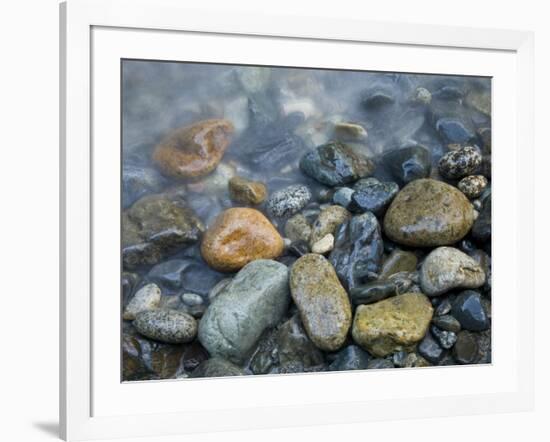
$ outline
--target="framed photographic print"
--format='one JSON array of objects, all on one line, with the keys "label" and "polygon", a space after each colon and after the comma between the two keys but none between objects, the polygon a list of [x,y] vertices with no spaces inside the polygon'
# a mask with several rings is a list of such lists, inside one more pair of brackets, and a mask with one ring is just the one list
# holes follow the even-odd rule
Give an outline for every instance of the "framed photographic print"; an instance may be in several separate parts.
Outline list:
[{"label": "framed photographic print", "polygon": [[66,440],[292,426],[530,409],[533,395],[532,301],[533,136],[532,34],[523,32],[316,19],[305,17],[250,16],[188,9],[175,1],[71,0],[61,5],[62,94],[61,163],[61,429]]}]

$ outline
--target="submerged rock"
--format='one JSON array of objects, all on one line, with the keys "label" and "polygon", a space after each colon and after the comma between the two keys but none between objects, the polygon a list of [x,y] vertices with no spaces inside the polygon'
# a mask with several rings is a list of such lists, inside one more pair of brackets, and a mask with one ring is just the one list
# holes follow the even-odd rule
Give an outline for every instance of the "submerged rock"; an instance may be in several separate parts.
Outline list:
[{"label": "submerged rock", "polygon": [[158,307],[161,297],[161,289],[155,284],[148,284],[138,290],[125,308],[123,315],[123,319],[128,320],[134,320],[139,312],[154,309]]},{"label": "submerged rock", "polygon": [[476,240],[484,242],[490,240],[491,236],[491,206],[492,208],[491,200],[490,196],[484,199],[482,208],[472,228],[472,235]]},{"label": "submerged rock", "polygon": [[338,142],[330,142],[330,143],[322,145],[304,155],[300,161],[300,167],[304,173],[318,181],[329,186],[337,186],[353,182],[369,175],[374,171],[374,165],[370,159],[356,152],[345,144]]},{"label": "submerged rock", "polygon": [[459,364],[471,364],[475,363],[478,357],[479,351],[479,347],[476,339],[474,334],[468,331],[461,331],[457,336],[457,340],[453,348],[453,356]]},{"label": "submerged rock", "polygon": [[409,183],[415,180],[428,177],[431,171],[431,151],[421,146],[417,145],[397,149],[390,151],[383,156],[383,162],[386,167],[399,184],[404,185]]},{"label": "submerged rock", "polygon": [[376,218],[371,212],[355,216],[340,226],[336,233],[334,250],[330,253],[330,260],[344,286],[351,289],[366,282],[377,278],[383,253],[383,242],[381,236],[380,227]]},{"label": "submerged rock", "polygon": [[154,150],[153,159],[163,173],[173,178],[194,178],[206,175],[214,170],[220,161],[230,141],[231,136],[234,130],[232,123],[227,120],[205,120],[185,127],[177,129],[167,136]]},{"label": "submerged rock", "polygon": [[122,219],[122,253],[124,268],[133,269],[141,266],[154,264],[174,253],[198,241],[200,235],[204,228],[201,222],[183,199],[179,195],[159,194],[144,197],[137,201],[128,209],[123,212]]},{"label": "submerged rock", "polygon": [[277,349],[279,365],[283,367],[283,372],[286,366],[299,364],[305,370],[321,366],[324,362],[324,358],[323,354],[313,343],[308,336],[297,316],[293,317],[281,325],[277,332]]},{"label": "submerged rock", "polygon": [[458,321],[462,327],[464,329],[472,331],[482,331],[488,329],[490,326],[490,322],[486,311],[481,301],[481,295],[477,292],[473,290],[467,290],[460,293],[452,304],[452,314]]},{"label": "submerged rock", "polygon": [[428,299],[425,295],[417,293],[408,293],[368,305],[361,305],[357,307],[353,324],[352,334],[355,342],[375,356],[382,357],[398,351],[411,349],[414,344],[422,339],[427,332],[433,313],[433,309]]},{"label": "submerged rock", "polygon": [[138,332],[147,337],[162,342],[175,344],[191,342],[197,334],[197,322],[193,317],[186,313],[176,310],[162,310],[152,310],[139,312],[136,317],[133,323]]},{"label": "submerged rock", "polygon": [[370,282],[366,284],[354,287],[350,291],[350,298],[354,304],[371,304],[393,296],[411,291],[414,283],[413,278],[409,272],[400,272],[391,276],[386,280],[379,280]]},{"label": "submerged rock", "polygon": [[476,288],[482,286],[485,281],[485,274],[482,268],[478,265],[476,261],[459,250],[451,247],[439,247],[431,252],[425,259],[421,266],[420,275],[420,281],[423,292],[429,296],[437,296],[455,288]]},{"label": "submerged rock", "polygon": [[308,335],[317,347],[326,351],[335,351],[343,345],[351,324],[351,306],[346,292],[339,282],[337,275],[330,263],[322,255],[307,254],[297,260],[292,267],[290,278],[290,288],[293,300],[298,308],[303,323]]},{"label": "submerged rock", "polygon": [[412,272],[416,270],[418,259],[414,253],[396,249],[391,252],[391,253],[384,261],[380,270],[379,279],[384,280],[394,274],[401,272]]},{"label": "submerged rock", "polygon": [[219,357],[213,357],[203,362],[194,370],[190,376],[190,378],[197,378],[204,377],[206,378],[232,376],[242,376],[247,374],[244,370],[231,362]]},{"label": "submerged rock", "polygon": [[307,186],[300,184],[295,184],[274,192],[268,199],[266,207],[268,211],[272,216],[279,217],[285,217],[293,215],[305,207],[312,197],[311,192]]},{"label": "submerged rock", "polygon": [[323,238],[330,234],[335,234],[340,225],[349,220],[351,215],[345,208],[335,205],[331,205],[321,210],[312,227],[310,241],[310,246],[312,246]]},{"label": "submerged rock", "polygon": [[250,208],[230,208],[221,213],[205,233],[201,246],[201,252],[204,259],[210,266],[219,271],[226,272],[237,271],[250,262],[259,259],[274,259],[281,255],[284,247],[283,240],[275,228],[261,212]]},{"label": "submerged rock", "polygon": [[255,205],[262,203],[267,198],[267,188],[263,183],[256,181],[245,180],[244,178],[235,176],[228,181],[228,188],[231,199],[237,203]]},{"label": "submerged rock", "polygon": [[330,365],[329,369],[333,371],[338,371],[361,370],[367,368],[369,360],[369,354],[356,345],[349,345],[337,353],[336,358]]},{"label": "submerged rock", "polygon": [[431,179],[420,179],[414,181],[403,188],[394,199],[387,210],[384,220],[384,231],[391,240],[404,245],[419,247],[430,247],[455,243],[466,235],[474,223],[474,214],[473,207],[464,194],[454,187],[442,182]]},{"label": "submerged rock", "polygon": [[154,169],[150,168],[131,165],[124,165],[122,173],[122,204],[123,208],[127,208],[137,200],[145,195],[159,192],[165,184],[165,180],[159,172]]},{"label": "submerged rock", "polygon": [[444,358],[445,354],[445,350],[441,347],[437,341],[432,335],[430,331],[428,331],[423,339],[418,346],[418,353],[424,358],[428,361],[433,364],[437,364]]},{"label": "submerged rock", "polygon": [[467,197],[471,199],[479,197],[488,184],[487,179],[482,175],[471,175],[465,177],[461,179],[457,186]]},{"label": "submerged rock", "polygon": [[218,356],[238,363],[244,360],[251,353],[264,331],[278,324],[287,310],[290,298],[288,290],[288,269],[283,264],[270,260],[259,259],[252,262],[245,266],[234,278],[213,300],[200,322],[199,329],[199,340],[211,355]]}]

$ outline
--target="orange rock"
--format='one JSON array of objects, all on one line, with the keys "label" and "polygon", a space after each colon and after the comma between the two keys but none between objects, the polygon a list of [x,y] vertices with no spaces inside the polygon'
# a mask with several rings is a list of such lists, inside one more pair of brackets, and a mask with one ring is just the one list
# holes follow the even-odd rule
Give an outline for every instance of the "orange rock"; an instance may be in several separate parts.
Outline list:
[{"label": "orange rock", "polygon": [[283,252],[283,239],[275,228],[263,214],[257,210],[249,208],[230,208],[220,214],[204,235],[201,247],[202,256],[211,267],[219,271],[230,272],[237,271],[251,261],[258,259],[275,259]]},{"label": "orange rock", "polygon": [[231,138],[234,128],[230,120],[212,119],[202,121],[173,131],[154,149],[153,160],[164,174],[176,178],[194,178],[206,175],[214,170],[222,158]]}]

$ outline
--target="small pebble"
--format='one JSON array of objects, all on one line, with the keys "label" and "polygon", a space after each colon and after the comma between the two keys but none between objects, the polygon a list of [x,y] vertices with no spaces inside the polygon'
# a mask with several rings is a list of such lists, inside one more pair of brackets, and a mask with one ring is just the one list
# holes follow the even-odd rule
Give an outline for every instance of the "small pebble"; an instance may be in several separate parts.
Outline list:
[{"label": "small pebble", "polygon": [[271,215],[277,217],[284,217],[293,215],[305,207],[312,197],[311,192],[308,187],[300,184],[292,185],[277,191],[272,194],[267,201],[266,208]]},{"label": "small pebble", "polygon": [[321,254],[325,254],[333,250],[334,246],[334,235],[330,233],[326,235],[312,246],[312,252],[314,253]]},{"label": "small pebble", "polygon": [[128,320],[134,320],[137,314],[141,312],[154,309],[158,307],[161,299],[161,290],[156,284],[152,283],[147,285],[146,285],[137,291],[126,307],[123,314],[123,319]]},{"label": "small pebble", "polygon": [[457,333],[461,330],[461,325],[459,321],[451,315],[445,314],[446,315],[436,316],[432,319],[432,323],[441,329]]},{"label": "small pebble", "polygon": [[479,151],[474,147],[470,146],[466,146],[458,150],[449,152],[441,158],[438,165],[440,174],[444,177],[450,179],[458,179],[472,174],[476,172],[480,166],[482,161],[482,157]]},{"label": "small pebble", "polygon": [[473,199],[479,197],[488,184],[488,180],[482,175],[471,175],[467,176],[460,180],[457,186],[468,198]]},{"label": "small pebble", "polygon": [[203,298],[200,295],[192,293],[185,293],[181,295],[181,299],[183,303],[189,306],[193,306],[202,305],[204,302]]}]

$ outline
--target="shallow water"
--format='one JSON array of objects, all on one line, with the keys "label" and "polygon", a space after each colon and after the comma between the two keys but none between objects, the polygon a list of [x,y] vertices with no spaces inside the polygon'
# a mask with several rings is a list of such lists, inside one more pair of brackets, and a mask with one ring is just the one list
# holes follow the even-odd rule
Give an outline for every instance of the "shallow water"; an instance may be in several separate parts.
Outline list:
[{"label": "shallow water", "polygon": [[[219,65],[213,64],[127,61],[123,62],[122,88],[123,120],[122,156],[123,160],[123,208],[127,209],[141,197],[162,192],[175,186],[184,188],[186,201],[207,228],[222,210],[239,205],[229,199],[227,181],[234,174],[265,183],[270,194],[291,184],[302,183],[310,188],[314,196],[304,211],[315,219],[320,204],[326,203],[320,196],[328,187],[305,175],[298,166],[300,158],[307,152],[335,138],[334,125],[340,122],[351,122],[361,125],[368,134],[363,139],[343,140],[376,163],[373,176],[382,180],[395,180],[381,159],[386,152],[403,147],[421,145],[431,152],[433,178],[440,180],[437,164],[444,154],[458,145],[473,145],[490,159],[490,144],[481,132],[491,127],[490,106],[478,98],[490,96],[491,83],[489,78],[452,76]],[[152,160],[153,149],[173,130],[205,119],[223,119],[231,121],[235,128],[231,142],[216,170],[205,178],[184,181],[162,176]],[[156,343],[140,335],[125,321],[125,342],[131,339],[147,344],[130,352],[137,360],[143,359],[149,368],[124,379],[146,379],[185,376],[195,368],[192,363],[185,368],[184,347]],[[184,281],[175,285],[160,283],[164,297],[190,292],[202,295],[206,308],[211,287],[229,275],[208,268],[202,259],[198,244],[182,247],[163,260],[182,259],[187,262]],[[140,287],[153,280],[150,265],[131,270],[136,281],[124,296],[124,305]],[[168,371],[154,368],[155,346],[177,354],[171,364],[178,367]],[[269,217],[283,236],[284,219]],[[323,354],[321,370],[326,369],[334,355]],[[422,101],[423,90],[430,91],[431,102]],[[386,253],[395,246],[386,240]],[[256,208],[266,213],[265,202]],[[291,305],[287,318],[295,311],[295,306]],[[178,309],[181,303],[174,301]]]}]

